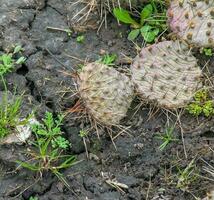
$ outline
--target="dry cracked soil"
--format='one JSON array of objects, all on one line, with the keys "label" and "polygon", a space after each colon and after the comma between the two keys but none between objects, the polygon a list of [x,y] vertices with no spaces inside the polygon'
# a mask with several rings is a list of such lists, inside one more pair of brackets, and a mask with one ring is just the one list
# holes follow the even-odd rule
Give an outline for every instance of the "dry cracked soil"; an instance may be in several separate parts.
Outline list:
[{"label": "dry cracked soil", "polygon": [[[117,151],[108,135],[102,132],[100,140],[93,131],[87,141],[90,159],[86,158],[84,143],[79,135],[80,128],[91,126],[80,121],[82,120],[74,120],[74,116],[70,115],[66,119],[62,128],[72,145],[69,153],[75,154],[81,162],[63,171],[69,185],[69,189],[56,177],[50,173],[44,173],[42,179],[38,179],[38,174],[22,169],[14,171],[17,166],[16,160],[24,160],[23,152],[27,149],[27,145],[0,145],[0,200],[27,200],[34,195],[40,200],[137,200],[194,200],[194,196],[202,198],[212,187],[212,178],[202,168],[207,165],[204,161],[214,166],[213,155],[214,135],[213,118],[195,118],[186,114],[182,115],[181,120],[183,135],[182,139],[180,127],[176,126],[173,136],[178,140],[169,144],[162,152],[159,148],[162,141],[155,136],[164,132],[167,120],[173,124],[176,120],[176,116],[166,111],[156,109],[155,111],[149,106],[144,106],[137,110],[140,101],[136,98],[126,118],[122,123],[125,127],[129,127],[128,133],[121,134],[114,140]],[[71,29],[71,20],[77,8],[72,4],[74,0],[0,0],[0,49],[1,53],[10,51],[15,44],[20,44],[24,49],[23,55],[27,58],[25,63],[18,67],[11,73],[5,75],[8,88],[12,93],[15,87],[18,94],[25,92],[22,108],[23,115],[35,108],[38,120],[44,116],[45,111],[50,111],[56,114],[66,110],[75,105],[77,98],[73,95],[75,87],[71,74],[83,60],[94,61],[100,58],[100,52],[104,51],[118,54],[117,64],[121,71],[129,65],[124,59],[123,55],[135,58],[136,51],[133,44],[127,40],[125,36],[121,38],[121,33],[127,35],[128,29],[124,26],[120,26],[110,14],[107,19],[108,29],[102,26],[98,34],[96,29],[89,29],[83,33],[85,38],[84,43],[78,43],[76,39],[78,35],[74,30],[70,37],[66,32],[60,31],[48,30],[47,27],[54,27],[60,29]],[[200,174],[193,182],[192,178],[188,178],[182,189],[178,187],[178,182],[182,177],[182,173],[188,166],[193,159],[195,159],[194,173]],[[201,56],[196,52],[201,68],[208,62],[207,56]],[[214,64],[212,56],[209,60],[209,73],[213,74]],[[109,181],[125,184],[117,186],[108,184]],[[4,87],[0,82],[0,89],[2,94]],[[184,145],[186,150],[187,158],[184,152]],[[116,136],[119,130],[114,130]]]}]

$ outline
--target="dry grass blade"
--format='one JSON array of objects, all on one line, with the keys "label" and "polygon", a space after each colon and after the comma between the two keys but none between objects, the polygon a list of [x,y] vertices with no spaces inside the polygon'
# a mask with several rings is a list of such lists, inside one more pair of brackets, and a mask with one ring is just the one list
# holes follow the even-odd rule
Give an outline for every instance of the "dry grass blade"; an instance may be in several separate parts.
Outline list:
[{"label": "dry grass blade", "polygon": [[77,23],[83,20],[83,21],[87,21],[91,13],[96,9],[98,5],[97,0],[79,0],[75,2],[71,5],[74,6],[75,6],[79,4],[84,4],[85,6],[73,16],[71,20],[74,21],[76,22],[74,23]]}]

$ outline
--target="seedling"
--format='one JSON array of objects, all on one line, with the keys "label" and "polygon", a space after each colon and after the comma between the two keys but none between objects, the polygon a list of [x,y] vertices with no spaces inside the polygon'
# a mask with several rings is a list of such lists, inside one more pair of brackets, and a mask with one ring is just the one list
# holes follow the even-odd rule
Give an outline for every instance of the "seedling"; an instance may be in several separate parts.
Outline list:
[{"label": "seedling", "polygon": [[84,130],[80,130],[79,134],[81,138],[82,137],[83,138],[87,136],[88,134],[88,132]]},{"label": "seedling", "polygon": [[117,58],[117,55],[115,54],[106,54],[104,55],[103,55],[101,59],[98,60],[98,62],[99,62],[106,65],[111,66],[116,65],[114,64]]},{"label": "seedling", "polygon": [[8,96],[8,92],[6,91],[3,95],[0,104],[0,139],[5,137],[11,133],[15,131],[16,126],[20,125],[24,125],[27,124],[30,117],[22,121],[20,121],[21,107],[22,97],[16,97],[14,94],[12,98]]},{"label": "seedling", "polygon": [[81,35],[77,37],[76,40],[78,43],[83,43],[85,39],[85,36],[83,35]]},{"label": "seedling", "polygon": [[80,130],[79,135],[83,140],[84,145],[85,147],[87,159],[89,157],[87,145],[86,140],[87,135],[88,137],[88,131],[84,130]]},{"label": "seedling", "polygon": [[167,127],[165,132],[164,135],[161,135],[157,137],[158,139],[162,140],[163,143],[159,146],[159,148],[162,152],[169,144],[170,143],[174,141],[178,141],[178,139],[175,139],[173,135],[174,129],[174,127]]},{"label": "seedling", "polygon": [[185,169],[181,170],[182,169],[178,168],[179,173],[178,178],[178,182],[176,187],[182,190],[183,191],[187,191],[189,190],[189,186],[190,186],[196,181],[198,177],[197,168],[195,163],[195,159],[193,159],[188,165]]},{"label": "seedling", "polygon": [[26,60],[26,58],[22,56],[20,58],[16,59],[13,58],[15,54],[19,53],[24,50],[23,49],[20,45],[19,45],[15,47],[13,53],[4,54],[0,55],[0,76],[2,77],[6,74],[10,72],[14,69],[15,64],[21,64],[25,62]]},{"label": "seedling", "polygon": [[143,8],[141,12],[138,20],[135,20],[128,11],[121,8],[115,8],[113,11],[114,15],[118,20],[122,22],[130,25],[133,30],[129,33],[128,38],[128,39],[134,41],[139,35],[143,35],[142,36],[147,43],[152,43],[163,31],[167,29],[166,20],[167,20],[166,15],[166,10],[164,7],[164,2],[160,1],[158,2],[154,2],[156,1],[152,0],[150,4],[148,4]]},{"label": "seedling", "polygon": [[21,166],[30,170],[38,172],[42,175],[43,171],[50,171],[54,174],[61,180],[69,187],[65,180],[60,172],[61,169],[67,168],[75,164],[76,157],[72,155],[64,155],[65,151],[70,147],[69,141],[65,139],[62,132],[60,127],[62,123],[64,116],[58,115],[56,119],[53,118],[53,114],[49,112],[46,112],[45,117],[42,121],[42,123],[32,125],[32,130],[35,136],[35,140],[32,145],[28,153],[31,158],[30,160],[25,162],[17,161],[17,163]]},{"label": "seedling", "polygon": [[39,200],[39,198],[37,197],[32,197],[32,196],[28,199],[31,200]]},{"label": "seedling", "polygon": [[213,56],[213,52],[211,48],[202,48],[202,53],[205,54],[205,55],[210,57]]},{"label": "seedling", "polygon": [[79,73],[83,70],[84,66],[84,64],[78,64],[77,67],[77,72]]},{"label": "seedling", "polygon": [[207,117],[213,116],[214,114],[214,103],[212,99],[211,99],[209,95],[208,90],[207,90],[204,89],[197,92],[194,97],[194,101],[187,106],[186,110],[191,114],[194,116],[198,117],[199,115],[203,115]]}]

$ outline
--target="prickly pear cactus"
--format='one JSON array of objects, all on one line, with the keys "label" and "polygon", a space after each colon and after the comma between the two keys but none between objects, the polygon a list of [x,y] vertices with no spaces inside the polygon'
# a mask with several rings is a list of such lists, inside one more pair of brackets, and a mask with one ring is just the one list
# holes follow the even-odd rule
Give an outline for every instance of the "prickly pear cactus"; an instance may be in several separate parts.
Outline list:
[{"label": "prickly pear cactus", "polygon": [[200,78],[202,74],[202,70],[198,67],[196,58],[192,56],[190,51],[187,45],[179,41],[166,41],[156,44],[152,45],[143,49],[139,55],[135,58],[132,67],[131,65],[132,77],[134,83],[135,83],[137,92],[146,100],[154,102],[157,102],[160,107],[170,108],[174,109],[182,107],[186,105],[192,98],[197,89],[201,86],[200,82]]},{"label": "prickly pear cactus", "polygon": [[103,64],[97,63],[91,63],[86,65],[83,69],[83,71],[79,73],[78,87],[81,98],[88,112],[94,119],[102,124],[112,126],[110,125],[115,125],[119,124],[120,120],[125,116],[133,98],[134,92],[133,85],[128,77],[120,73],[113,68],[111,68]]},{"label": "prickly pear cactus", "polygon": [[214,1],[212,0],[172,0],[169,9],[168,8],[169,25],[172,31],[176,33],[183,39],[187,41],[191,44],[196,44],[194,45],[209,47],[214,46]]}]

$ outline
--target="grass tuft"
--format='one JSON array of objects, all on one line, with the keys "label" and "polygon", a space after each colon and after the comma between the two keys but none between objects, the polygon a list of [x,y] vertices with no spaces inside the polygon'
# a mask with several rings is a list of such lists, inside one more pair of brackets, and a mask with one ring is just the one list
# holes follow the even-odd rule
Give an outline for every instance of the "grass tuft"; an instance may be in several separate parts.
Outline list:
[{"label": "grass tuft", "polygon": [[20,120],[20,111],[22,99],[21,97],[17,97],[13,96],[12,100],[7,93],[9,92],[5,92],[2,96],[2,98],[0,104],[0,138],[3,138],[12,132],[16,127],[18,125],[21,123]]}]

